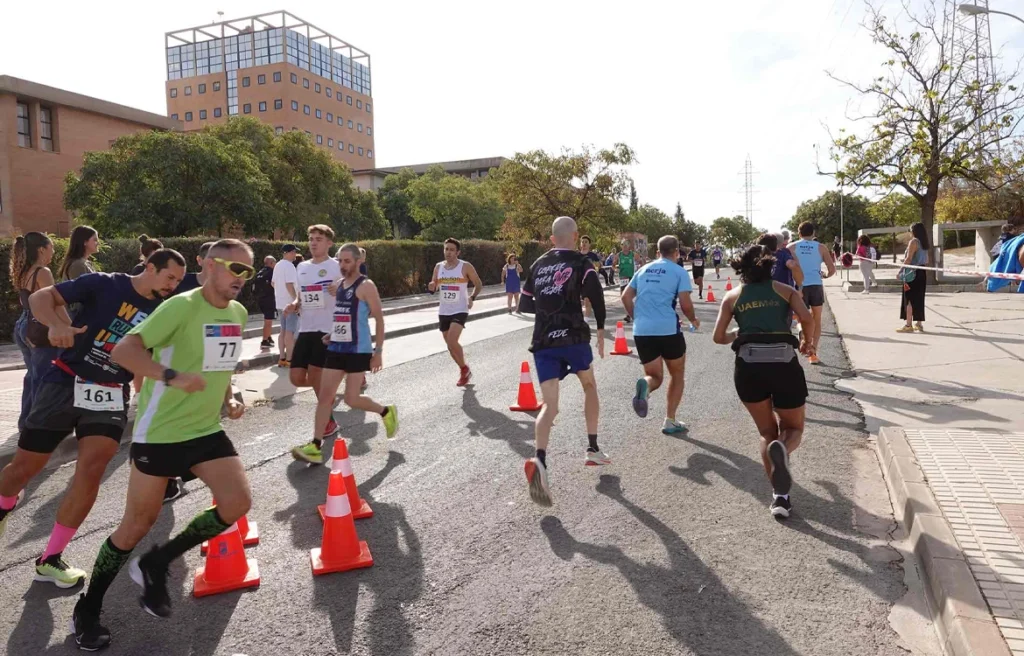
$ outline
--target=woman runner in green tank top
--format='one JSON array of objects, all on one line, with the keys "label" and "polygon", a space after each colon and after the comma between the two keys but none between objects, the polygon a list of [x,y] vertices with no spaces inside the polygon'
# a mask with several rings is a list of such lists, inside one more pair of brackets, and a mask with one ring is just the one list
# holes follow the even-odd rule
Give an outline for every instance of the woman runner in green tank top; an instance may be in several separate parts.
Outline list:
[{"label": "woman runner in green tank top", "polygon": [[[796,354],[796,348],[809,355],[812,347],[809,343],[800,341],[790,332],[788,314],[791,309],[803,325],[805,335],[812,335],[813,319],[799,292],[792,287],[772,280],[771,272],[775,261],[773,252],[759,245],[750,248],[731,264],[743,284],[724,296],[714,332],[714,341],[719,344],[731,344],[736,354],[734,381],[738,395],[753,419],[761,437],[760,451],[765,470],[773,489],[773,499],[769,509],[775,517],[788,518],[791,508],[789,494],[792,483],[787,457],[800,445],[805,423],[805,404],[808,393],[804,373]],[[729,327],[734,318],[739,328],[730,332]]]}]

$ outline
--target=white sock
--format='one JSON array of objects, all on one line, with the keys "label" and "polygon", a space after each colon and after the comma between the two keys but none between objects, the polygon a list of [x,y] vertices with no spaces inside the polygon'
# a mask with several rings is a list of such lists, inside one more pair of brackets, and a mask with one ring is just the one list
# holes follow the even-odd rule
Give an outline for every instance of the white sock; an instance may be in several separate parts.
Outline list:
[{"label": "white sock", "polygon": [[789,500],[789,495],[787,494],[783,495],[775,494],[773,492],[773,499],[783,499],[787,501]]}]

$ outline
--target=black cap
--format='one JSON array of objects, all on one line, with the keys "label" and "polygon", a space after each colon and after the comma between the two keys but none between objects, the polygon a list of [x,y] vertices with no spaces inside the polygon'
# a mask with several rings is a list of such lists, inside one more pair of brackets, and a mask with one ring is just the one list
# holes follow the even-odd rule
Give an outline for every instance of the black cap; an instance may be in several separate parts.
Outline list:
[{"label": "black cap", "polygon": [[296,246],[291,244],[286,244],[286,245],[282,247],[282,253],[287,253],[292,252],[297,250]]}]

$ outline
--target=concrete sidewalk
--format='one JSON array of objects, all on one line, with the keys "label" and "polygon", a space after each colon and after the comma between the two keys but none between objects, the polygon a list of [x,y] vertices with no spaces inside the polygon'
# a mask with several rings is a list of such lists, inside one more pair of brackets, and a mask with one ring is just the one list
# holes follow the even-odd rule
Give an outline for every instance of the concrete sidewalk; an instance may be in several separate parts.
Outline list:
[{"label": "concrete sidewalk", "polygon": [[926,293],[925,333],[895,333],[900,325],[898,295],[852,293],[837,277],[826,281],[827,299],[851,362],[855,376],[837,381],[837,388],[852,394],[864,412],[867,430],[878,437],[878,449],[896,515],[916,557],[936,625],[948,654],[1024,655],[1024,434],[1024,294]]}]

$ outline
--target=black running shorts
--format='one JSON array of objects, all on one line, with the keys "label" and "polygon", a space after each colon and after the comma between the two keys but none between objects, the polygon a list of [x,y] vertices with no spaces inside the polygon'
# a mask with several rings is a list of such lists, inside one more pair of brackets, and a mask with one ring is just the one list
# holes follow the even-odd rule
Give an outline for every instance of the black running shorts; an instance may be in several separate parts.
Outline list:
[{"label": "black running shorts", "polygon": [[323,368],[327,353],[327,347],[323,342],[323,338],[327,333],[318,332],[302,332],[297,335],[293,349],[290,368],[298,368],[307,369],[311,367]]},{"label": "black running shorts", "polygon": [[808,392],[804,372],[798,358],[794,357],[790,362],[750,363],[737,357],[735,361],[734,384],[740,400],[745,403],[759,403],[771,399],[773,407],[784,410],[800,408],[805,405]]},{"label": "black running shorts", "polygon": [[647,336],[634,336],[634,341],[641,364],[646,364],[655,360],[660,357],[666,360],[675,360],[684,356],[686,352],[686,343],[682,332],[671,335]]},{"label": "black running shorts", "polygon": [[183,477],[193,478],[189,476],[191,468],[202,463],[218,459],[238,456],[237,452],[231,441],[223,430],[209,435],[181,442],[157,444],[145,443],[132,443],[130,455],[135,467],[141,472],[148,475],[168,478]]},{"label": "black running shorts", "polygon": [[106,436],[119,443],[127,425],[127,409],[129,401],[127,386],[115,391],[123,394],[124,411],[96,411],[74,407],[75,387],[70,378],[67,383],[43,382],[39,384],[30,410],[25,421],[25,428],[19,437],[18,446],[27,452],[51,454],[66,436],[74,432],[77,439],[89,436]]},{"label": "black running shorts", "polygon": [[452,315],[439,315],[439,328],[442,333],[447,332],[453,323],[459,324],[464,327],[468,317],[468,313],[460,313]]},{"label": "black running shorts", "polygon": [[328,351],[326,358],[324,367],[325,369],[340,370],[346,373],[359,373],[371,371],[370,363],[373,353],[337,353]]},{"label": "black running shorts", "polygon": [[695,280],[704,278],[705,271],[704,267],[692,267],[692,278]]},{"label": "black running shorts", "polygon": [[824,292],[823,285],[811,285],[802,287],[802,296],[805,303],[809,308],[814,307],[819,307],[823,306],[825,297]]}]

